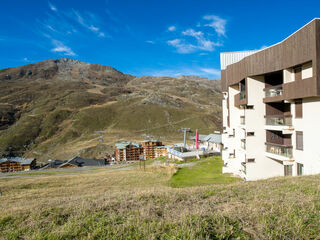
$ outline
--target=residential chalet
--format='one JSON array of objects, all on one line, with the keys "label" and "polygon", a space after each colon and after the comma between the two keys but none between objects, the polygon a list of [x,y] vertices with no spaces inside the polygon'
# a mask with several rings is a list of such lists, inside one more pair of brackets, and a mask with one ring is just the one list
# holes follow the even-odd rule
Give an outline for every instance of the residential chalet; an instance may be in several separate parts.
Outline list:
[{"label": "residential chalet", "polygon": [[32,169],[36,167],[36,159],[32,158],[28,158],[28,159],[17,157],[13,157],[15,158],[4,158],[0,159],[0,171],[3,173],[8,172],[27,171]]},{"label": "residential chalet", "polygon": [[122,141],[120,142],[115,144],[115,161],[120,162],[126,162],[135,161],[139,161],[143,155],[143,150],[142,146],[138,143],[126,141]]}]

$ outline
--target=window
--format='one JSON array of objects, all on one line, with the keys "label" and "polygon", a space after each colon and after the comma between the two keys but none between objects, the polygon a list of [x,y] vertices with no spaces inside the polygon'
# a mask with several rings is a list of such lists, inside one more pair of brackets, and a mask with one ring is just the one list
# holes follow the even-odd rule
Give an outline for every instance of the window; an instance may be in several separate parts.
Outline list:
[{"label": "window", "polygon": [[296,99],[295,102],[295,118],[302,118],[303,114],[302,105],[302,99]]},{"label": "window", "polygon": [[296,149],[299,150],[303,150],[303,132],[301,131],[296,131]]},{"label": "window", "polygon": [[247,132],[247,136],[254,136],[254,132]]},{"label": "window", "polygon": [[292,165],[284,165],[284,176],[292,176]]},{"label": "window", "polygon": [[295,80],[296,81],[302,80],[302,66],[298,66],[294,68],[294,72]]},{"label": "window", "polygon": [[240,100],[245,99],[246,97],[246,81],[244,78],[241,82],[240,80]]},{"label": "window", "polygon": [[255,162],[255,159],[254,158],[250,158],[246,160],[248,161],[246,162],[250,163]]},{"label": "window", "polygon": [[254,109],[254,106],[252,105],[248,105],[247,104],[246,109]]},{"label": "window", "polygon": [[304,165],[299,163],[297,163],[297,174],[298,176],[303,175],[303,171]]},{"label": "window", "polygon": [[229,153],[229,158],[235,158],[236,157],[235,152],[235,150],[233,150],[233,153]]}]

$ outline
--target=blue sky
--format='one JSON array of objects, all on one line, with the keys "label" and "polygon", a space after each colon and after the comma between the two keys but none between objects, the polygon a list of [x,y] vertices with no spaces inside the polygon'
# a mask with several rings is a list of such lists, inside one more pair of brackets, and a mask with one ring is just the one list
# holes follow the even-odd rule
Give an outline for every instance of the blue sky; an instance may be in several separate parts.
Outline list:
[{"label": "blue sky", "polygon": [[87,62],[111,66],[123,72],[138,76],[148,75],[159,76],[197,75],[212,78],[220,77],[220,70],[219,56],[220,52],[248,50],[256,50],[279,42],[316,17],[320,17],[320,1],[285,1],[221,0],[135,0],[93,0],[89,1],[71,0],[1,0],[0,17],[0,68],[14,67],[53,58],[67,57]]}]

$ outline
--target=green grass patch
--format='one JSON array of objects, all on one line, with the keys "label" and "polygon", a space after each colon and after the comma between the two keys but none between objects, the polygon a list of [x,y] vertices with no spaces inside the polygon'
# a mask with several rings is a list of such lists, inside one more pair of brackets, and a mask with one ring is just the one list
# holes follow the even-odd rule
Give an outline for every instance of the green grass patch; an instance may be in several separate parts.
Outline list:
[{"label": "green grass patch", "polygon": [[228,174],[222,174],[223,161],[222,161],[220,156],[218,157],[209,157],[203,160],[198,160],[196,164],[189,167],[178,168],[178,170],[172,177],[169,181],[169,185],[176,188],[185,187],[206,185],[213,184],[225,184],[234,182],[242,180],[240,178],[232,177]]}]

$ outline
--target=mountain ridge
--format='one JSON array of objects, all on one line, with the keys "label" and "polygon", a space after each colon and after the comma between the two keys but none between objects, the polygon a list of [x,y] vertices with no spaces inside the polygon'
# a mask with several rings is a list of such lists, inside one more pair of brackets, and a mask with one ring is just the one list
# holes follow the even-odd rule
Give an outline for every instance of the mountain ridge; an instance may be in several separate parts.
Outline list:
[{"label": "mountain ridge", "polygon": [[178,138],[176,130],[180,127],[185,126],[202,129],[208,133],[221,128],[221,91],[220,81],[193,76],[167,77],[152,77],[148,76],[138,77],[123,73],[114,68],[103,65],[87,63],[72,59],[63,58],[45,60],[40,62],[13,68],[0,69],[0,155],[13,155],[38,157],[42,160],[53,158],[66,159],[75,155],[80,155],[93,157],[112,150],[112,146],[115,141],[122,139],[141,140],[148,134],[157,137],[161,140],[171,142]]}]

